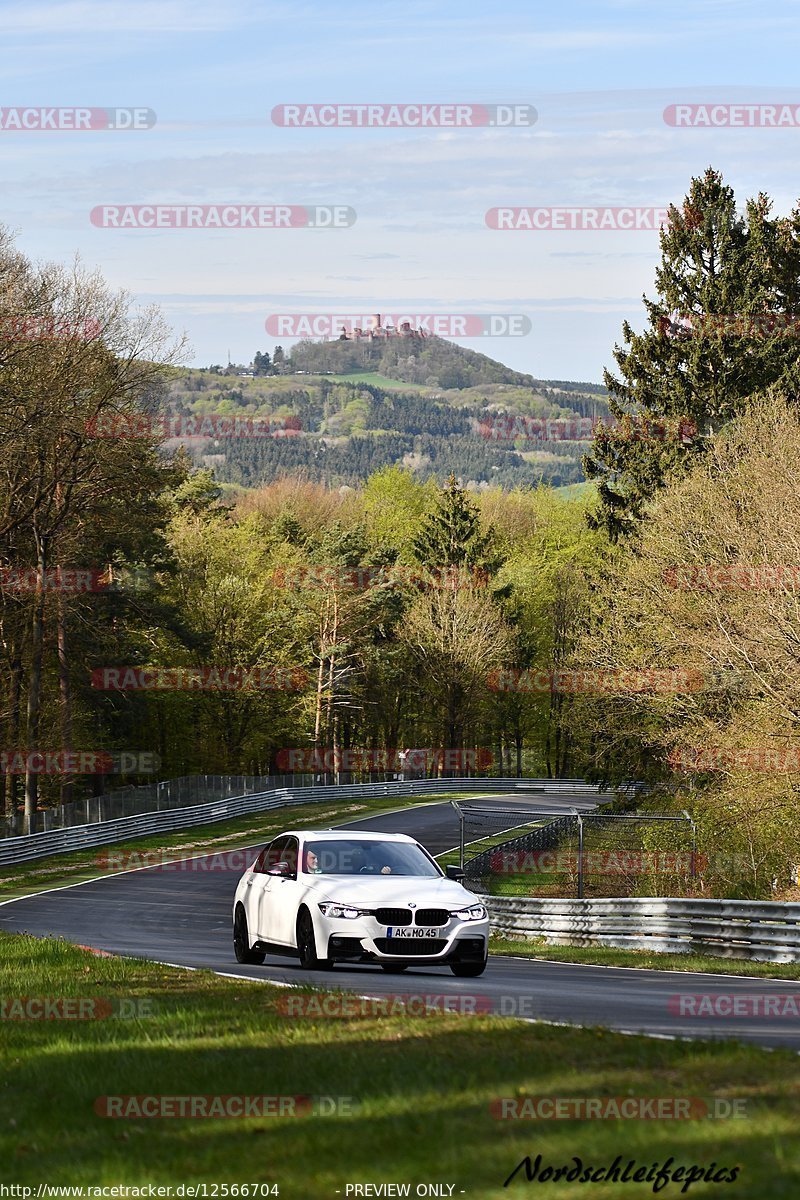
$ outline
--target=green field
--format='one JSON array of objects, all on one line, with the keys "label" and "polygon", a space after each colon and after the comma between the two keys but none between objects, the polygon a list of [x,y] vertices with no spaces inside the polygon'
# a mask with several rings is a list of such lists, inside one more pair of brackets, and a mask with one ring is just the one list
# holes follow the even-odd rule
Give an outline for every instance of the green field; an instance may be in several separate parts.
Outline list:
[{"label": "green field", "polygon": [[[557,487],[552,489],[566,499],[575,499],[585,497],[595,489],[595,484],[591,481],[582,481],[577,483]],[[589,445],[587,442],[587,450]]]},{"label": "green field", "polygon": [[[278,1184],[280,1196],[300,1200],[335,1200],[350,1183],[381,1183],[454,1185],[453,1195],[479,1200],[511,1194],[538,1195],[519,1173],[507,1190],[501,1186],[527,1154],[551,1165],[609,1166],[616,1157],[644,1166],[739,1168],[731,1185],[693,1184],[691,1197],[794,1198],[800,1185],[797,1136],[800,1092],[796,1055],[730,1043],[671,1042],[473,1015],[381,1013],[343,1016],[285,1016],[287,1001],[303,999],[296,991],[114,957],[100,958],[60,942],[1,935],[0,993],[7,1007],[17,998],[63,997],[99,1003],[102,1019],[5,1019],[0,1048],[0,1174],[5,1184],[38,1185]],[[680,1118],[500,1119],[490,1105],[504,1098],[514,1112],[525,1096],[595,1099],[681,1098]],[[159,1097],[312,1097],[290,1115],[294,1100],[283,1100],[284,1115],[181,1116],[174,1099],[170,1115],[143,1116]],[[652,1185],[557,1183],[546,1188],[544,1196],[617,1198],[652,1194]],[[709,1117],[703,1103],[721,1103],[724,1116]],[[682,1194],[679,1181],[660,1192],[665,1198]],[[416,990],[409,977],[397,991]]]},{"label": "green field", "polygon": [[388,391],[423,392],[429,392],[435,390],[424,385],[399,381],[378,373],[357,371],[348,373],[328,376],[316,376],[308,378],[321,379],[327,379],[334,382],[340,382],[363,383],[378,387]]}]

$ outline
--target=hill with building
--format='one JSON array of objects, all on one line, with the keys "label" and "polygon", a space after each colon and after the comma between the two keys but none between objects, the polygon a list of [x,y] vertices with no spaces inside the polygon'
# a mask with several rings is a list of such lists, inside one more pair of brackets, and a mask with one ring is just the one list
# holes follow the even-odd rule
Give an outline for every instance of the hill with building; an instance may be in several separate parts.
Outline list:
[{"label": "hill with building", "polygon": [[445,479],[452,472],[472,489],[545,483],[563,487],[584,481],[580,458],[585,451],[592,421],[608,414],[606,388],[598,384],[539,379],[427,332],[375,325],[327,341],[299,341],[288,354],[280,347],[254,356],[253,363],[176,371],[163,402],[173,412],[271,418],[276,429],[270,437],[203,437],[184,442],[190,455],[213,468],[219,481],[251,488],[291,472],[331,486],[354,486],[379,467],[400,463],[421,478]]}]

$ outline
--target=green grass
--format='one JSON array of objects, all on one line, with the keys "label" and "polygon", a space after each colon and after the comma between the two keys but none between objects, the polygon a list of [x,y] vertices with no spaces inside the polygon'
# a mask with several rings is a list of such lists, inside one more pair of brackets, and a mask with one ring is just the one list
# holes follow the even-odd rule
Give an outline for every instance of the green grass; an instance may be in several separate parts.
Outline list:
[{"label": "green grass", "polygon": [[582,481],[572,484],[559,486],[553,490],[566,499],[584,498],[592,493],[595,489],[596,485],[591,481]]},{"label": "green grass", "polygon": [[742,959],[713,957],[691,953],[683,954],[663,954],[646,950],[626,950],[599,946],[579,947],[552,945],[541,939],[510,938],[494,934],[491,939],[490,953],[571,963],[653,969],[665,971],[695,972],[793,980],[800,980],[800,963],[765,963]]},{"label": "green grass", "polygon": [[429,392],[434,390],[427,386],[414,383],[399,381],[376,372],[356,371],[343,374],[315,377],[314,378],[324,378],[334,382],[343,382],[362,383],[378,387],[388,391],[390,390],[412,392]]},{"label": "green grass", "polygon": [[[549,1163],[609,1164],[618,1155],[647,1165],[673,1157],[673,1165],[739,1166],[739,1182],[722,1188],[696,1183],[691,1197],[794,1198],[800,1185],[796,1132],[800,1089],[796,1055],[732,1043],[669,1042],[478,1016],[373,1016],[326,1019],[285,1018],[279,1010],[282,989],[131,960],[100,958],[52,940],[2,935],[0,943],[2,997],[70,996],[147,1001],[150,1013],[136,1019],[5,1021],[0,1049],[0,1158],[4,1183],[74,1185],[277,1182],[282,1198],[324,1200],[352,1182],[411,1183],[446,1182],[473,1200],[509,1195],[501,1184],[527,1154]],[[714,1097],[745,1100],[746,1115],[738,1119],[497,1121],[489,1112],[493,1099],[526,1095],[576,1097]],[[332,1116],[112,1120],[95,1114],[98,1096],[199,1095],[347,1096],[354,1111]],[[596,1196],[614,1200],[652,1192],[612,1183],[590,1189],[560,1181],[545,1190],[558,1200]],[[661,1194],[676,1197],[681,1189],[674,1183]],[[512,1187],[526,1195],[524,1180],[518,1176]],[[397,990],[414,990],[409,977]]]},{"label": "green grass", "polygon": [[97,858],[112,852],[129,852],[139,855],[155,850],[171,851],[175,858],[199,853],[238,849],[268,841],[284,829],[314,827],[322,823],[346,822],[384,811],[462,797],[465,793],[443,793],[416,797],[408,802],[399,796],[370,799],[294,805],[281,809],[208,824],[177,832],[130,839],[108,845],[67,854],[48,856],[20,866],[0,866],[0,902],[66,883],[76,883],[102,876],[106,871]]}]

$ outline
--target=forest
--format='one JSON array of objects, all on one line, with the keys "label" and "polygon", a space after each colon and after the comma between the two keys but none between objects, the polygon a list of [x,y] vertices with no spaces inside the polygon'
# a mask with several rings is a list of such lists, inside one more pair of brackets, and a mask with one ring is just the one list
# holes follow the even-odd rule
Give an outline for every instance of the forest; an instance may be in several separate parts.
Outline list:
[{"label": "forest", "polygon": [[[462,408],[423,396],[328,380],[328,391],[285,377],[261,411],[321,423],[357,410],[365,425],[346,450],[320,441],[326,470],[292,449],[311,441],[289,436],[251,440],[246,458],[209,464],[139,425],[134,436],[97,437],[98,422],[160,412],[175,401],[171,387],[219,412],[213,391],[183,387],[182,347],[156,311],[141,311],[81,266],[34,265],[5,234],[0,245],[0,419],[0,624],[5,825],[34,830],[40,808],[134,782],[199,773],[266,774],[305,760],[328,763],[339,780],[367,778],[403,749],[429,748],[440,771],[452,752],[492,773],[585,777],[612,785],[631,778],[649,783],[659,804],[692,813],[701,839],[746,863],[744,894],[762,896],[791,885],[797,818],[798,605],[800,428],[796,349],[778,322],[698,322],[702,335],[664,332],[668,313],[791,313],[800,310],[800,216],[772,218],[768,198],[758,196],[739,216],[732,189],[712,170],[695,180],[661,236],[663,262],[641,334],[625,322],[604,387],[614,427],[600,425],[582,460],[592,487],[563,493],[541,482],[510,447],[500,471],[468,424],[481,411],[468,394]],[[692,426],[689,437],[642,437],[647,421]],[[437,469],[419,471],[418,455]]]}]

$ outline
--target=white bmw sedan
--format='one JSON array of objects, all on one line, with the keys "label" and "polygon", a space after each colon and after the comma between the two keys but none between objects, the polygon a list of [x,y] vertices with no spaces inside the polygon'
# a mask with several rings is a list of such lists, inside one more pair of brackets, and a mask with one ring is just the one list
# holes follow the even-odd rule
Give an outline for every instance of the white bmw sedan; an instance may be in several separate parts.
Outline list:
[{"label": "white bmw sedan", "polygon": [[449,866],[446,875],[421,845],[408,835],[338,830],[305,831],[283,833],[261,852],[237,885],[233,909],[234,952],[238,963],[263,963],[267,953],[299,956],[302,967],[323,970],[335,962],[376,963],[389,972],[403,971],[412,965],[448,965],[455,976],[474,977],[483,974],[487,963],[489,924],[487,911],[478,898],[457,882],[463,873]]}]

